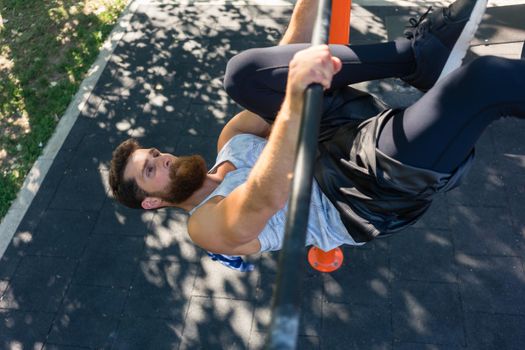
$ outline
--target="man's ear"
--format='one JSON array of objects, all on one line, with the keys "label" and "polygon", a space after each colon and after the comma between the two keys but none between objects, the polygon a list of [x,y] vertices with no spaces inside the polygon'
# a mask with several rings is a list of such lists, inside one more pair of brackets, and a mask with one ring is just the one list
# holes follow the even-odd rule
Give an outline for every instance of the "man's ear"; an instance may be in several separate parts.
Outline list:
[{"label": "man's ear", "polygon": [[157,197],[146,197],[141,203],[142,208],[148,210],[156,209],[162,207],[166,206],[167,203],[161,199]]}]

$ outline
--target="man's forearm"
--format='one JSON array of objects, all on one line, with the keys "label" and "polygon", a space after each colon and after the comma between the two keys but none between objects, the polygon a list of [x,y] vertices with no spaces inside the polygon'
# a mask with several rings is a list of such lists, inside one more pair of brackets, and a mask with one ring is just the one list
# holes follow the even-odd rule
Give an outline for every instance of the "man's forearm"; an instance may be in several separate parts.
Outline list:
[{"label": "man's forearm", "polygon": [[285,99],[274,124],[273,129],[266,146],[251,172],[247,182],[248,189],[258,201],[254,204],[264,207],[271,207],[277,210],[283,207],[288,199],[290,184],[292,177],[299,131],[299,126],[301,117],[303,100],[303,96],[290,96]]},{"label": "man's forearm", "polygon": [[319,0],[298,0],[295,6],[288,26],[279,44],[279,45],[283,45],[295,43],[307,43],[311,42],[312,33],[316,17]]}]

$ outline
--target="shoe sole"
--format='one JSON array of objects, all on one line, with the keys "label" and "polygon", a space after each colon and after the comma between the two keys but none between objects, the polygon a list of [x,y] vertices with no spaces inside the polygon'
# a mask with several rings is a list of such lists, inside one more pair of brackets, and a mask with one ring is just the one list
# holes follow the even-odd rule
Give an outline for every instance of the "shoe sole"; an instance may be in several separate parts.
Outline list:
[{"label": "shoe sole", "polygon": [[470,42],[474,36],[485,12],[487,4],[487,0],[478,0],[475,5],[472,11],[469,19],[454,46],[445,64],[441,73],[436,82],[439,81],[454,70],[460,67],[469,47]]}]

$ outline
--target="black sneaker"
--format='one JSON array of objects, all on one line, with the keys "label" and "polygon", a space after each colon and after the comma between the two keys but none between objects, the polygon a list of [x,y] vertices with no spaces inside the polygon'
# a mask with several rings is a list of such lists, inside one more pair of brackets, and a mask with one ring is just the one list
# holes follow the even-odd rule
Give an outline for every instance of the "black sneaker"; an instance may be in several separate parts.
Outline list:
[{"label": "black sneaker", "polygon": [[416,69],[414,73],[401,79],[423,91],[430,89],[434,84],[452,71],[461,66],[464,57],[469,47],[469,43],[475,34],[486,8],[487,0],[457,0],[448,7],[431,13],[431,8],[417,20],[411,17],[409,29],[405,30],[405,36],[411,41],[416,61]]}]

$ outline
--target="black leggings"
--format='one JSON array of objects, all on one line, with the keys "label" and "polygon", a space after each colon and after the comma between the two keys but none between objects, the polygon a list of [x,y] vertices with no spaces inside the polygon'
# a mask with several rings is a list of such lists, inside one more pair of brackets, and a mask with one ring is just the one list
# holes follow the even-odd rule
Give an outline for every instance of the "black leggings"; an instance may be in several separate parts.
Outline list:
[{"label": "black leggings", "polygon": [[[396,115],[387,122],[380,134],[377,147],[384,153],[408,165],[448,173],[457,168],[471,151],[482,132],[492,121],[502,117],[511,116],[525,118],[525,61],[486,56],[477,59],[471,63],[458,69],[437,84],[414,104]],[[248,50],[232,58],[227,67],[224,85],[227,92],[240,105],[270,121],[274,119],[284,98],[289,62],[296,52],[308,46],[306,43]],[[343,61],[343,69],[334,77],[331,89],[335,90],[350,84],[377,79],[406,76],[414,70],[415,62],[409,40],[401,39],[394,42],[357,46],[331,45],[331,52]],[[331,98],[329,92],[325,98]]]},{"label": "black leggings", "polygon": [[525,61],[507,59],[491,56],[483,56],[458,69],[439,82],[414,104],[387,122],[380,135],[378,145],[380,150],[406,164],[448,173],[452,171],[466,158],[485,129],[493,120],[509,116],[525,118]]},{"label": "black leggings", "polygon": [[[288,64],[296,52],[308,47],[310,44],[292,44],[290,45],[251,49],[234,56],[228,63],[224,81],[224,88],[233,99],[242,106],[269,121],[274,119],[280,107],[284,97],[288,73]],[[401,77],[411,73],[414,67],[414,59],[409,40],[401,40],[395,42],[367,45],[350,46],[342,45],[331,45],[330,48],[333,55],[339,57],[342,62],[342,70],[333,77],[331,91],[354,83],[392,77]]]}]

